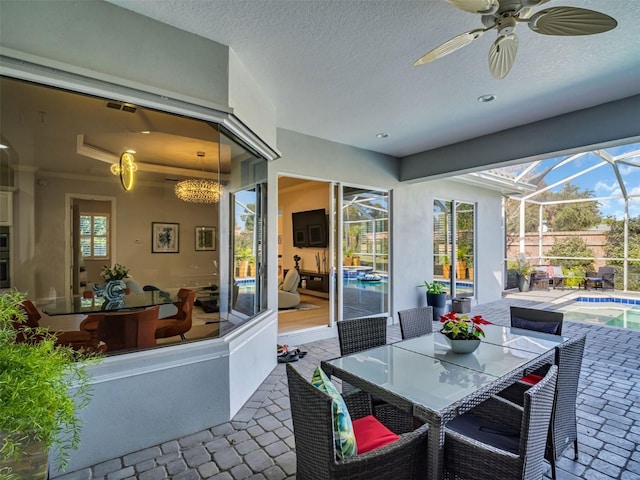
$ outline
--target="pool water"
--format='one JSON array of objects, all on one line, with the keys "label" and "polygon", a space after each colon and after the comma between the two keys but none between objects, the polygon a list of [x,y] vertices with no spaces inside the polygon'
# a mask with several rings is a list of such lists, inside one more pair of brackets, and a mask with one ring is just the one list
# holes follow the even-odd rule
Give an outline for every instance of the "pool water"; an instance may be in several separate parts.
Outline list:
[{"label": "pool water", "polygon": [[636,305],[627,305],[616,302],[586,303],[578,301],[569,306],[565,307],[560,310],[564,312],[564,319],[568,321],[574,321],[578,322],[636,330],[640,330],[640,306]]}]

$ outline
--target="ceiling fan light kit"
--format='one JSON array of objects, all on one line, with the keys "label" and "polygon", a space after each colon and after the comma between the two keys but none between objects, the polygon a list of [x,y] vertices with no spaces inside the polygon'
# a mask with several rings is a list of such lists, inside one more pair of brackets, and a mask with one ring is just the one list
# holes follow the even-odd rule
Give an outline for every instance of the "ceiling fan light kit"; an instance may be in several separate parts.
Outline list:
[{"label": "ceiling fan light kit", "polygon": [[607,32],[617,26],[616,20],[605,14],[591,10],[574,7],[551,7],[533,13],[533,8],[548,2],[550,0],[444,0],[449,4],[463,11],[482,15],[481,21],[485,28],[472,30],[458,35],[428,52],[413,63],[414,66],[420,66],[445,56],[471,43],[490,30],[496,29],[498,37],[491,46],[489,53],[489,70],[495,79],[504,79],[513,66],[518,48],[518,39],[514,32],[518,23],[526,23],[533,32],[546,35],[569,36],[588,35]]}]

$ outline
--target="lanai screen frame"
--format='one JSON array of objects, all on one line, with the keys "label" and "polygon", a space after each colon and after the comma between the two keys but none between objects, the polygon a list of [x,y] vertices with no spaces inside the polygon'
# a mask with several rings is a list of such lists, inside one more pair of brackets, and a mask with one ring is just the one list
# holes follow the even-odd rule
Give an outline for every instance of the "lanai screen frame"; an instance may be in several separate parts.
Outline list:
[{"label": "lanai screen frame", "polygon": [[[482,172],[481,176],[489,181],[512,184],[515,192],[504,196],[520,202],[519,219],[519,258],[514,260],[528,260],[525,255],[525,207],[527,203],[538,205],[540,210],[538,217],[538,256],[528,258],[538,258],[540,262],[561,259],[587,259],[580,257],[557,257],[544,255],[543,248],[543,211],[546,206],[565,203],[623,201],[624,205],[623,211],[624,233],[623,257],[595,257],[590,260],[622,261],[623,269],[623,290],[628,292],[629,262],[640,262],[640,258],[629,258],[629,236],[630,202],[640,201],[640,181],[633,187],[624,182],[628,169],[637,169],[632,174],[640,177],[640,143],[636,139],[617,146],[585,150],[571,155],[557,156],[534,161],[520,166],[521,170],[516,176],[507,173],[509,167]],[[535,200],[536,196],[587,174],[592,171],[607,165],[611,167],[619,189],[619,194],[567,200],[543,201]],[[548,185],[540,186],[540,181],[556,169],[577,161],[591,153],[600,159],[597,163],[588,168],[566,176]],[[544,174],[537,177],[535,183],[529,181],[532,175],[544,162],[556,164],[544,170]],[[507,236],[507,219],[505,215],[505,236]],[[612,154],[617,150],[623,150],[618,154]]]}]

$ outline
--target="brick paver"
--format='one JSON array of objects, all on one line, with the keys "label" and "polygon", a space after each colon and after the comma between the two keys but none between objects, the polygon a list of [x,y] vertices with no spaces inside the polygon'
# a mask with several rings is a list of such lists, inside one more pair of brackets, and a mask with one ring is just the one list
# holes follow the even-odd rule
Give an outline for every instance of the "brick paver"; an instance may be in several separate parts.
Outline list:
[{"label": "brick paver", "polygon": [[[284,364],[278,365],[232,421],[197,433],[101,463],[92,467],[60,476],[58,480],[105,480],[129,478],[138,480],[183,479],[237,480],[246,479],[295,480],[295,453]],[[579,441],[579,459],[574,461],[571,447],[558,462],[558,480],[589,479],[640,479],[640,332],[565,321],[563,333],[568,336],[584,332],[588,334],[579,390],[577,409]],[[472,310],[472,314],[481,314],[495,323],[507,324],[509,305],[540,307],[549,306],[541,299],[522,300],[512,295],[500,301],[478,306]],[[308,377],[321,360],[339,356],[338,339],[329,339],[301,346],[309,354],[295,365]],[[390,343],[400,339],[399,325],[389,326],[388,339]],[[546,479],[551,477],[548,467]]]}]

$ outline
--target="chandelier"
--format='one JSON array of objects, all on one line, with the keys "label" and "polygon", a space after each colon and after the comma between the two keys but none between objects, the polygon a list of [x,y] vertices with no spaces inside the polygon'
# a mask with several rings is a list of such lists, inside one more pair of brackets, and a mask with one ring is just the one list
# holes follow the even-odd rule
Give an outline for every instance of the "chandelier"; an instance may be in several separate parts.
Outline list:
[{"label": "chandelier", "polygon": [[[175,186],[175,193],[178,198],[184,201],[194,203],[217,203],[224,194],[224,190],[220,180],[220,162],[218,157],[218,178],[217,182],[209,179],[190,179],[178,182]],[[203,158],[206,154],[203,152],[197,152],[198,157]]]}]

